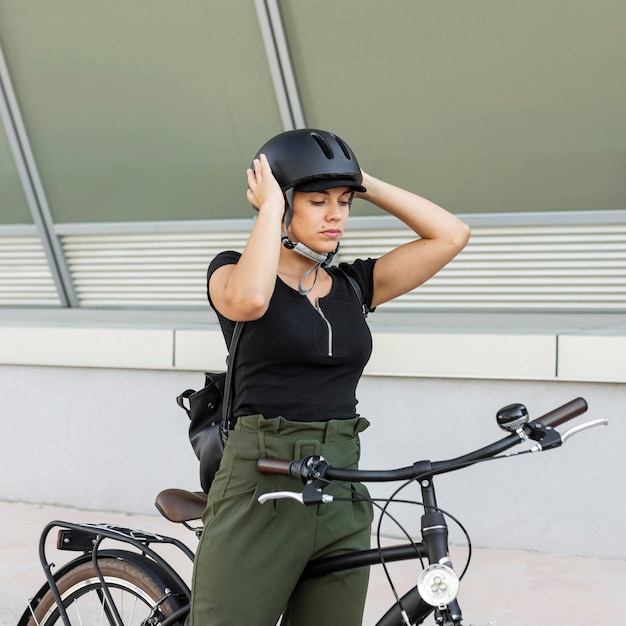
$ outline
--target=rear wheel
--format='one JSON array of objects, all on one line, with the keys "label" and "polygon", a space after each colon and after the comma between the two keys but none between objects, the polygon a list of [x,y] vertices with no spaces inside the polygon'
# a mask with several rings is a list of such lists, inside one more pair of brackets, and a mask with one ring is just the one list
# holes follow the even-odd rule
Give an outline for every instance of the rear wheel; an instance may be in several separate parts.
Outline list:
[{"label": "rear wheel", "polygon": [[[99,559],[98,563],[112,597],[113,602],[124,626],[150,626],[160,624],[164,618],[173,614],[186,601],[180,598],[171,587],[161,580],[154,565],[148,560],[138,555],[134,559],[137,565],[126,560],[108,557]],[[92,562],[88,561],[76,566],[61,576],[56,583],[65,609],[72,625],[89,626],[117,626],[115,614],[107,602]],[[27,626],[60,626],[64,623],[52,593],[49,589],[34,609],[35,617],[30,619]],[[182,617],[180,622],[176,622],[177,626],[182,626]]]}]

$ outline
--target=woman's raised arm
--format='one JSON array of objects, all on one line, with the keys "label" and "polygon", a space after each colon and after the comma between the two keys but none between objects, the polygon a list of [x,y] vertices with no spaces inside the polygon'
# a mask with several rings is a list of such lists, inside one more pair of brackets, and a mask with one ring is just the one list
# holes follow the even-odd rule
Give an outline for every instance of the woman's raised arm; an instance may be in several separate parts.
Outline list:
[{"label": "woman's raised arm", "polygon": [[374,268],[374,292],[372,306],[374,307],[406,293],[424,283],[452,260],[464,247],[469,239],[470,229],[468,225],[441,207],[415,194],[363,173],[363,184],[368,191],[355,195],[374,204],[383,210],[399,219],[415,232],[418,237],[413,241],[400,246],[379,258]]},{"label": "woman's raised arm", "polygon": [[282,221],[285,209],[285,200],[281,189],[273,176],[267,159],[261,154],[260,159],[253,162],[254,169],[247,169],[248,186],[247,200],[258,209],[258,215],[240,259],[236,265],[226,265],[219,268],[212,274],[209,284],[209,292],[215,308],[223,315],[233,321],[248,321],[260,318],[266,311],[274,291],[281,246],[281,235]]}]

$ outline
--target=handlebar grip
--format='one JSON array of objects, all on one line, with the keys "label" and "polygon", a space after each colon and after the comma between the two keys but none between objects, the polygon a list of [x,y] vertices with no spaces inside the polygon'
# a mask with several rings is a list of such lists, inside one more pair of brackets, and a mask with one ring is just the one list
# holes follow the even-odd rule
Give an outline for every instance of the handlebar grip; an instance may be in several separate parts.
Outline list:
[{"label": "handlebar grip", "polygon": [[563,405],[545,414],[537,420],[545,426],[556,427],[582,414],[587,411],[588,407],[586,400],[580,397],[570,401]]},{"label": "handlebar grip", "polygon": [[260,473],[269,474],[277,474],[281,475],[292,476],[291,470],[292,460],[286,460],[264,457],[257,460],[257,468]]}]

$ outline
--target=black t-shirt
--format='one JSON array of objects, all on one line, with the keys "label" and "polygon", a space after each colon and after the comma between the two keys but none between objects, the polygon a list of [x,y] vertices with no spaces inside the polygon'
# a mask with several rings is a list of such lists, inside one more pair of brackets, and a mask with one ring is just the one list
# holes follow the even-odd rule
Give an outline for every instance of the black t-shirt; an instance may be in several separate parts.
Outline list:
[{"label": "black t-shirt", "polygon": [[[370,307],[373,294],[373,272],[375,258],[340,265],[341,269],[332,267],[326,268],[334,281],[329,295],[319,299],[317,309],[309,300],[287,285],[278,277],[268,310],[260,319],[245,323],[235,357],[233,416],[262,413],[267,418],[281,416],[294,421],[318,421],[353,418],[356,414],[356,387],[372,350],[371,334],[355,291],[343,272],[348,272],[359,284],[365,304]],[[209,265],[208,279],[219,266],[236,264],[240,256],[236,251],[221,252]],[[230,344],[234,323],[216,311],[226,342]]]}]

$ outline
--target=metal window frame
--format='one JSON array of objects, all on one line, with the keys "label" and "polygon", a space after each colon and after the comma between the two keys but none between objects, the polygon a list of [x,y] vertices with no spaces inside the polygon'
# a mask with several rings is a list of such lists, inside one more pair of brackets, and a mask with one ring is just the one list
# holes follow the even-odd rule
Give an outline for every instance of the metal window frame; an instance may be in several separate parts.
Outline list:
[{"label": "metal window frame", "polygon": [[277,0],[255,0],[255,6],[268,60],[276,97],[284,131],[306,127],[303,111],[287,43],[284,27]]},{"label": "metal window frame", "polygon": [[74,307],[78,305],[78,301],[60,241],[56,233],[46,197],[23,121],[6,62],[4,53],[0,41],[0,118],[2,119],[9,144],[28,205],[37,233],[41,240],[58,294],[61,305],[65,307]]}]

